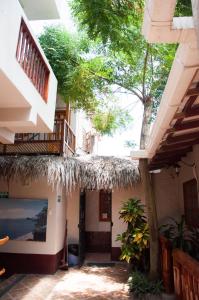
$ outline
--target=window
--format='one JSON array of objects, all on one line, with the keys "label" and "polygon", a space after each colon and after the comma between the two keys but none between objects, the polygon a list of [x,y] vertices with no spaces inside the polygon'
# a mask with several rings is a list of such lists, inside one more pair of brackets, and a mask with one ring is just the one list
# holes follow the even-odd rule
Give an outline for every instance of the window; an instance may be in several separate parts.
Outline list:
[{"label": "window", "polygon": [[100,190],[99,201],[99,221],[110,222],[111,220],[111,193],[110,191]]},{"label": "window", "polygon": [[185,221],[188,226],[194,227],[198,227],[199,225],[199,214],[198,195],[197,183],[196,179],[191,179],[193,180],[188,181],[183,184],[184,206]]}]

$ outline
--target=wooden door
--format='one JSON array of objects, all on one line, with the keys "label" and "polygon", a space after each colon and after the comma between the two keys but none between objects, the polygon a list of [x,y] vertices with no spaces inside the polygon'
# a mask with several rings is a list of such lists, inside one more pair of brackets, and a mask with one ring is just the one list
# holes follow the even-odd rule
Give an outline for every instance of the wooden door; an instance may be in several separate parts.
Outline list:
[{"label": "wooden door", "polygon": [[198,227],[199,225],[199,211],[197,183],[196,179],[191,179],[193,180],[188,181],[183,184],[183,188],[184,204],[184,210],[185,220],[187,225],[190,226]]}]

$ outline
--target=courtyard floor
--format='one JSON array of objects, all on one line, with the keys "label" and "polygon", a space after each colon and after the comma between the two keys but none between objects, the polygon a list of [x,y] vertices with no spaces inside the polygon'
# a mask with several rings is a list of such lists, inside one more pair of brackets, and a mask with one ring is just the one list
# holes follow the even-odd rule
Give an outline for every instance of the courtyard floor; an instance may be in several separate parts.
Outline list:
[{"label": "courtyard floor", "polygon": [[70,268],[69,271],[59,271],[53,275],[27,275],[22,279],[0,298],[3,300],[67,300],[86,300],[88,299],[93,300],[132,299],[128,292],[128,287],[126,283],[128,275],[124,265],[119,264],[111,267],[99,267],[93,266],[91,267],[85,266],[80,269],[76,268]]}]

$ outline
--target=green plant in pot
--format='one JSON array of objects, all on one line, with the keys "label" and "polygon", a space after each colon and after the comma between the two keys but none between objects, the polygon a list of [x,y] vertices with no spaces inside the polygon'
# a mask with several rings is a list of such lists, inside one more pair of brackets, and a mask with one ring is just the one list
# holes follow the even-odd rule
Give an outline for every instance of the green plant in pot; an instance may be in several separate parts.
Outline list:
[{"label": "green plant in pot", "polygon": [[182,215],[180,220],[178,221],[172,218],[168,219],[171,221],[169,223],[161,226],[160,228],[160,232],[167,238],[172,242],[172,247],[174,248],[178,248],[188,253],[190,253],[192,250],[192,234],[185,224],[185,219],[184,215]]},{"label": "green plant in pot", "polygon": [[124,202],[122,207],[120,211],[119,210],[120,217],[127,225],[127,230],[121,234],[117,235],[117,240],[121,242],[121,254],[120,259],[126,261],[131,264],[134,269],[141,269],[146,268],[147,264],[146,254],[149,243],[149,234],[148,225],[146,221],[146,218],[144,214],[144,206],[142,205],[140,200],[131,198]]}]

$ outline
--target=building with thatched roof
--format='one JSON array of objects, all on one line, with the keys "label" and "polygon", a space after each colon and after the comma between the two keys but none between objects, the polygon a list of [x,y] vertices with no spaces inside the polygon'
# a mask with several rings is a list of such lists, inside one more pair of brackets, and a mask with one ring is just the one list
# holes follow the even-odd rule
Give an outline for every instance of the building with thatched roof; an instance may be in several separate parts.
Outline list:
[{"label": "building with thatched roof", "polygon": [[[121,233],[125,230],[125,226],[119,218],[119,210],[123,201],[131,197],[143,198],[140,182],[140,176],[137,163],[129,159],[112,157],[65,157],[37,155],[38,156],[0,156],[0,190],[3,197],[8,196],[7,203],[14,198],[15,204],[20,203],[20,199],[33,200],[38,206],[41,200],[47,200],[48,209],[45,236],[43,240],[37,240],[25,230],[22,235],[17,238],[12,240],[6,245],[1,247],[1,252],[0,257],[4,262],[5,267],[9,270],[14,268],[18,272],[36,272],[53,273],[58,267],[62,253],[64,241],[65,229],[65,224],[67,219],[67,244],[84,244],[86,252],[106,252],[109,256],[109,260],[114,260],[118,259],[120,252],[120,243],[116,241],[117,234]],[[9,211],[8,215],[8,208],[3,216],[1,211],[0,222],[8,218],[20,218],[20,212],[18,207],[13,206]],[[23,264],[24,259],[28,260],[30,264]],[[31,219],[28,211],[26,219]],[[16,212],[14,216],[9,214]],[[32,210],[36,209],[33,204]],[[25,206],[20,209],[26,210]],[[82,257],[85,253],[81,253]]]}]

